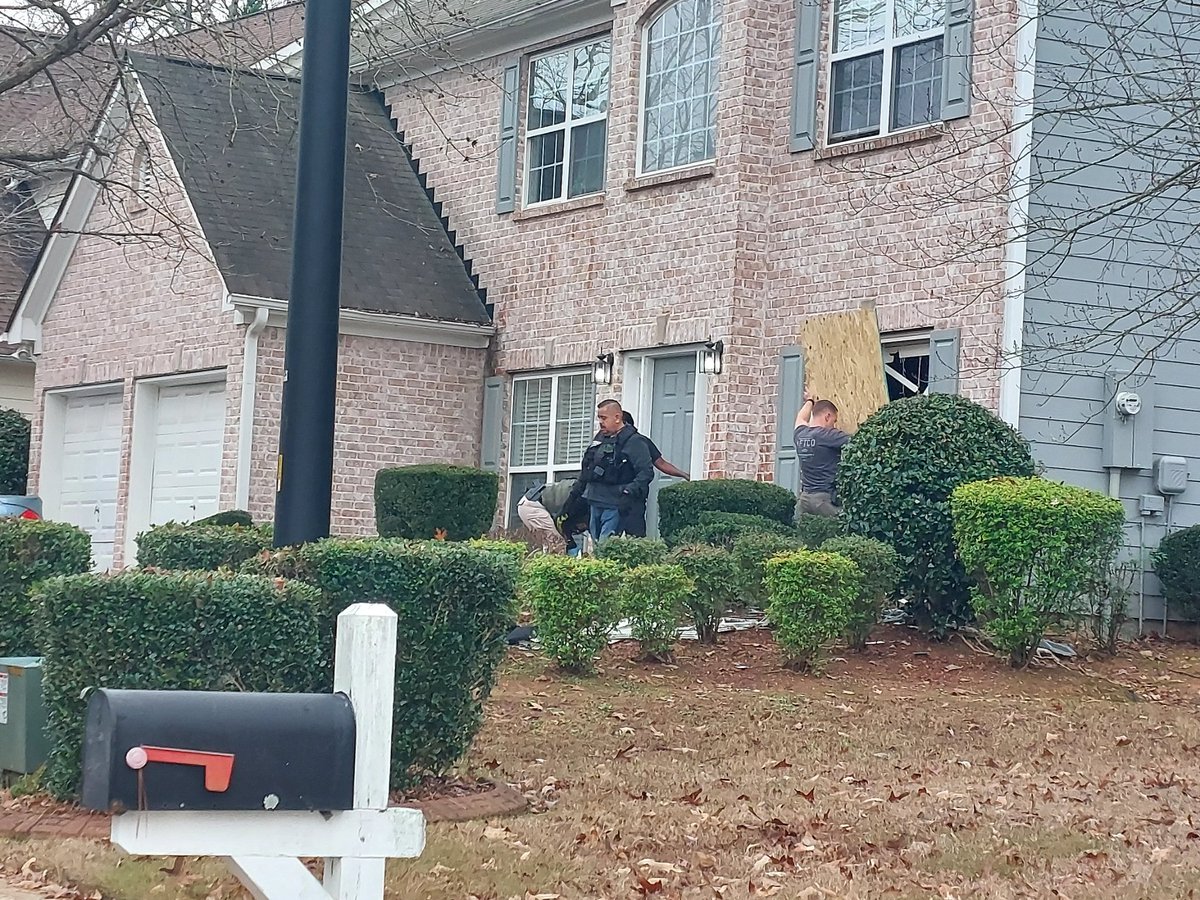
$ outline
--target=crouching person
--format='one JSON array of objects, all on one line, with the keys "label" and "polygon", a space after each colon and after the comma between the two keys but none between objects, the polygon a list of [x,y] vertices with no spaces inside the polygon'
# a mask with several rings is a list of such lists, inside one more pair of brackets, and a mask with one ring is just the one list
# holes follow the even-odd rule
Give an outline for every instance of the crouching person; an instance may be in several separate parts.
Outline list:
[{"label": "crouching person", "polygon": [[549,546],[558,546],[560,542],[565,543],[568,554],[575,555],[579,552],[574,537],[588,530],[590,511],[586,502],[582,500],[574,478],[563,481],[540,484],[530,489],[518,502],[517,513],[523,525]]}]

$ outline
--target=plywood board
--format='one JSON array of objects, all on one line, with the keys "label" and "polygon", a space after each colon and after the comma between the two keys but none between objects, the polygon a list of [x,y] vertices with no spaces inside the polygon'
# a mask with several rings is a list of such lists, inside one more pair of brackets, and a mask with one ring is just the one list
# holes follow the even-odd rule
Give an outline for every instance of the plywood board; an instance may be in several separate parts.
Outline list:
[{"label": "plywood board", "polygon": [[801,330],[800,343],[804,350],[804,372],[805,388],[819,398],[832,400],[839,407],[839,427],[852,433],[868,417],[888,401],[876,311],[872,305],[855,311],[815,317],[806,322]]}]

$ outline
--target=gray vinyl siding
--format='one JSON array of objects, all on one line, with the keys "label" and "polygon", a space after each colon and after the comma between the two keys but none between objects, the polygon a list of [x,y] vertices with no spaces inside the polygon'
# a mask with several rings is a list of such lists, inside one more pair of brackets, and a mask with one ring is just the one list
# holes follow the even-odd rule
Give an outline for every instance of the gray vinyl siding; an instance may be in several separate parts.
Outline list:
[{"label": "gray vinyl siding", "polygon": [[[1122,370],[1149,377],[1154,383],[1154,456],[1177,455],[1189,459],[1190,488],[1174,502],[1170,517],[1175,528],[1200,524],[1200,203],[1200,146],[1196,142],[1195,60],[1200,59],[1200,13],[1181,0],[1101,0],[1093,2],[1051,0],[1039,21],[1021,403],[1021,426],[1047,476],[1102,491],[1108,490],[1108,474],[1101,462],[1106,399],[1105,371]],[[1138,496],[1154,492],[1152,470],[1125,471],[1120,492],[1128,513],[1127,544],[1135,554],[1139,543]],[[1162,604],[1152,572],[1146,579],[1145,629],[1161,630]],[[1146,522],[1145,544],[1155,547],[1167,529],[1164,516]],[[1135,594],[1130,611],[1137,616],[1139,601]]]}]

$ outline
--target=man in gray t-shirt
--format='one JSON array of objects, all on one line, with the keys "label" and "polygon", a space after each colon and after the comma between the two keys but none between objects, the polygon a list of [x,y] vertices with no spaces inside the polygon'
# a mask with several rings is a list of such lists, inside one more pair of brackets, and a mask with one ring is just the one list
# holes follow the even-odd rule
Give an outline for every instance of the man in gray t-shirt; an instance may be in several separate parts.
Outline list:
[{"label": "man in gray t-shirt", "polygon": [[842,449],[850,439],[850,435],[836,427],[838,419],[838,409],[831,401],[818,399],[805,392],[804,403],[796,417],[794,441],[801,469],[801,492],[797,506],[800,512],[832,517],[838,516],[842,510],[834,502],[837,473]]}]

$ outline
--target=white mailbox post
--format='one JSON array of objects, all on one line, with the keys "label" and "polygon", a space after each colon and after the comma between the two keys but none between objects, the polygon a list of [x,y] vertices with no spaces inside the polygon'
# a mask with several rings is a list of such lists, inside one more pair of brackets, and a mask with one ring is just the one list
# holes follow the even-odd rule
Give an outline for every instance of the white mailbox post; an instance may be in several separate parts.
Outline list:
[{"label": "white mailbox post", "polygon": [[[334,690],[347,695],[354,709],[356,734],[353,809],[328,813],[296,811],[127,811],[112,817],[111,842],[131,855],[224,857],[230,867],[257,900],[383,900],[385,865],[387,858],[413,858],[423,853],[426,823],[420,810],[388,807],[397,624],[396,614],[384,604],[367,603],[350,606],[337,619]],[[319,882],[301,862],[301,858],[325,857],[324,878]]]}]

